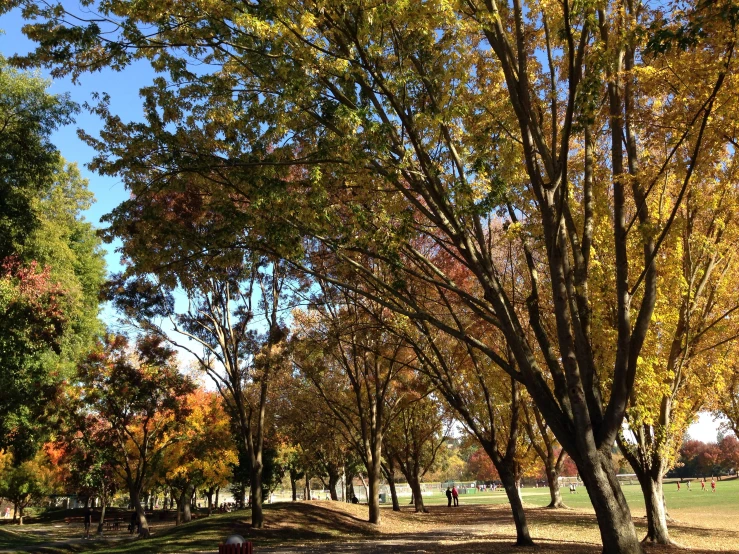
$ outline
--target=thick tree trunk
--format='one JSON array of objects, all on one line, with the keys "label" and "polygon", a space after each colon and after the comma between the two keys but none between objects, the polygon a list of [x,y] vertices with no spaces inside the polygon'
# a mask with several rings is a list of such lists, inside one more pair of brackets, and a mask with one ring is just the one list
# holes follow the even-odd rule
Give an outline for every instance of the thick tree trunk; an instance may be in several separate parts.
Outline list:
[{"label": "thick tree trunk", "polygon": [[425,507],[423,500],[423,497],[421,492],[420,481],[417,475],[410,475],[408,480],[412,493],[415,508],[415,512],[420,513],[428,513],[428,511]]},{"label": "thick tree trunk", "polygon": [[212,516],[213,504],[213,495],[215,491],[215,487],[211,487],[211,488],[206,490],[206,492],[208,516]]},{"label": "thick tree trunk", "polygon": [[252,516],[252,526],[255,528],[262,528],[264,520],[262,503],[263,505],[262,482],[262,471],[263,469],[261,459],[252,464],[250,489],[250,493]]},{"label": "thick tree trunk", "polygon": [[187,496],[183,502],[182,509],[182,521],[186,523],[192,521],[191,503],[189,498]]},{"label": "thick tree trunk", "polygon": [[[17,508],[18,518],[18,525],[23,525],[24,511],[24,505],[22,504],[18,504]],[[14,514],[14,518],[15,520],[15,516]]]},{"label": "thick tree trunk", "polygon": [[497,468],[504,488],[508,498],[513,517],[517,535],[516,546],[529,546],[534,544],[531,538],[521,498],[515,473],[511,468],[502,466]]},{"label": "thick tree trunk", "polygon": [[176,506],[176,525],[180,525],[182,522],[182,513],[183,509],[184,497],[185,494],[183,490],[178,496],[171,495],[175,498]]},{"label": "thick tree trunk", "polygon": [[149,531],[148,520],[147,522],[145,511],[141,504],[139,492],[136,490],[130,490],[131,503],[137,515],[139,526],[139,536],[144,537],[148,537]]},{"label": "thick tree trunk", "polygon": [[548,467],[546,470],[548,486],[549,488],[551,500],[547,508],[560,508],[564,507],[559,484],[559,475],[554,467]]},{"label": "thick tree trunk", "polygon": [[647,534],[644,540],[659,544],[671,544],[667,523],[667,511],[664,501],[662,477],[661,475],[656,479],[649,475],[635,468],[636,473],[641,486],[645,502],[648,527]]},{"label": "thick tree trunk", "polygon": [[579,473],[588,492],[598,521],[603,547],[604,554],[642,554],[643,550],[637,537],[630,510],[614,472],[610,452],[605,453],[598,451],[578,464]]},{"label": "thick tree trunk", "polygon": [[290,478],[292,493],[292,499],[294,502],[297,501],[297,477],[294,476],[291,471]]},{"label": "thick tree trunk", "polygon": [[379,459],[375,463],[371,464],[371,467],[368,467],[368,495],[369,517],[369,523],[378,524],[380,520],[380,506],[379,502],[380,480],[381,469]]}]

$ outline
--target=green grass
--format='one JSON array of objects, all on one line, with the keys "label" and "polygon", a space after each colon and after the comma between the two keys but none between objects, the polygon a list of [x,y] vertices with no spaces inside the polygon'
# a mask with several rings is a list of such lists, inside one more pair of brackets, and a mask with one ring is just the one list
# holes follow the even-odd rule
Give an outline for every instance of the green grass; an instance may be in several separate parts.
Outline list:
[{"label": "green grass", "polygon": [[[707,483],[707,492],[702,492],[696,479],[692,484],[692,490],[688,491],[684,482],[679,493],[674,482],[667,482],[664,487],[665,500],[670,513],[685,510],[719,510],[723,513],[732,512],[739,516],[739,479],[717,481],[717,493],[710,493],[710,483]],[[507,495],[500,489],[495,492],[460,494],[460,504],[507,504]],[[622,489],[634,516],[643,516],[645,511],[644,497],[638,484],[623,484]],[[568,487],[563,487],[561,493],[564,501],[570,508],[585,510],[593,509],[585,487],[580,486],[576,494],[571,494]],[[526,505],[543,507],[549,504],[550,498],[548,488],[523,488],[522,497]],[[442,494],[424,497],[424,502],[429,505],[446,505],[448,499]]]},{"label": "green grass", "polygon": [[16,528],[10,528],[10,524],[4,524],[0,529],[0,550],[8,550],[19,547],[29,546],[39,542],[39,539],[26,533],[17,531]]},{"label": "green grass", "polygon": [[[80,552],[93,552],[99,554],[133,554],[211,551],[227,536],[234,533],[252,537],[259,546],[300,543],[319,543],[349,537],[357,538],[373,534],[363,517],[332,511],[311,503],[284,503],[265,506],[272,524],[260,531],[251,530],[248,524],[250,514],[249,510],[227,514],[218,514],[175,527],[154,527],[152,537],[146,540],[129,539],[128,534],[123,541],[104,542],[100,541],[80,542],[67,547],[41,548],[41,543],[63,541],[71,530],[53,523],[59,517],[49,517],[53,521],[25,526],[20,530],[9,525],[0,525],[0,550],[11,550],[23,547],[50,554]],[[693,527],[695,523],[707,527],[732,528],[739,515],[739,479],[717,482],[717,493],[701,492],[699,483],[691,492],[684,486],[679,493],[673,481],[665,485],[665,497],[671,516]],[[508,499],[503,491],[459,495],[461,506],[506,504]],[[635,517],[644,517],[644,501],[639,486],[625,484],[622,489]],[[578,510],[593,511],[584,487],[579,487],[578,494],[571,494],[566,486],[561,493],[567,506]],[[526,507],[544,507],[550,502],[547,488],[523,488],[522,495]],[[446,498],[443,493],[423,498],[428,506],[446,505]],[[553,519],[551,525],[567,525],[566,520],[547,510]],[[539,512],[535,519],[540,527],[549,516]],[[567,512],[569,519],[578,519],[577,512]],[[587,527],[594,527],[595,521],[584,515],[588,523]],[[402,504],[408,504],[408,497],[400,499]],[[501,518],[507,518],[504,510],[499,513]]]}]

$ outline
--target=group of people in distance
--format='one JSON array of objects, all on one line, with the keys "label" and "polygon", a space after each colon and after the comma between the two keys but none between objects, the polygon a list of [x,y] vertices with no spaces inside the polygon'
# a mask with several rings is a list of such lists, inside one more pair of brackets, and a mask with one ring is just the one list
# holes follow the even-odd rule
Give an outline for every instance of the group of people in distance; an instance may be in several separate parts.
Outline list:
[{"label": "group of people in distance", "polygon": [[455,507],[459,506],[459,497],[458,499],[459,494],[455,485],[451,488],[448,487],[445,494],[446,494],[448,501],[448,507],[452,507],[452,502]]},{"label": "group of people in distance", "polygon": [[[712,477],[710,482],[711,486],[711,492],[716,493],[716,478]],[[707,490],[706,485],[706,480],[704,476],[700,481],[701,485],[701,489],[704,493]],[[689,480],[686,481],[686,486],[688,490],[691,490],[690,483],[692,482]],[[681,489],[681,482],[677,480],[677,490],[680,491]]]}]

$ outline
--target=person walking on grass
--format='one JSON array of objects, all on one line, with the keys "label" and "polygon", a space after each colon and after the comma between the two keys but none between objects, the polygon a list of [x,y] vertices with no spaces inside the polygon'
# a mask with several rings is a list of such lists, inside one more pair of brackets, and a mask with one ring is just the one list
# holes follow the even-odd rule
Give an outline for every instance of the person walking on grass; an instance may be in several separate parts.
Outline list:
[{"label": "person walking on grass", "polygon": [[453,499],[454,504],[455,508],[459,506],[459,502],[458,491],[456,487],[457,486],[454,486],[451,491]]},{"label": "person walking on grass", "polygon": [[92,513],[91,508],[87,507],[84,513],[84,530],[85,534],[83,538],[88,541],[92,519]]},{"label": "person walking on grass", "polygon": [[712,493],[715,493],[716,491],[716,482],[715,477],[712,477],[711,484]]},{"label": "person walking on grass", "polygon": [[678,493],[681,489],[681,485],[680,481],[677,481],[677,487]]},{"label": "person walking on grass", "polygon": [[705,477],[703,477],[701,481],[701,489],[704,493],[706,490],[706,486]]},{"label": "person walking on grass", "polygon": [[448,507],[451,507],[452,505],[452,492],[450,488],[448,487],[445,494],[448,500]]}]

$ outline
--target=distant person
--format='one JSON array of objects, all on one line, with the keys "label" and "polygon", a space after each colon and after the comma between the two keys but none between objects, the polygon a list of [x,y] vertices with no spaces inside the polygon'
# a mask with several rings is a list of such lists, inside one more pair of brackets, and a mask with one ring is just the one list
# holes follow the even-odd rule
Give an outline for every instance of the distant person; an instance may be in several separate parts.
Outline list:
[{"label": "distant person", "polygon": [[691,491],[691,481],[689,480],[685,482],[687,483],[686,484],[687,490]]},{"label": "distant person", "polygon": [[448,507],[451,507],[452,505],[452,492],[450,488],[448,487],[445,494],[448,500]]},{"label": "distant person", "polygon": [[701,481],[701,488],[704,493],[706,491],[706,487],[705,476]]},{"label": "distant person", "polygon": [[712,477],[711,484],[712,493],[715,493],[716,491],[716,482],[715,477]]},{"label": "distant person", "polygon": [[677,481],[677,487],[678,493],[681,489],[681,485],[680,481]]},{"label": "distant person", "polygon": [[571,483],[570,486],[570,493],[573,494],[573,493],[576,494],[577,492],[577,486],[575,483]]},{"label": "distant person", "polygon": [[459,494],[457,489],[455,485],[451,491],[453,499],[454,506],[457,507],[459,506]]},{"label": "distant person", "polygon": [[84,513],[84,520],[83,518],[85,536],[82,538],[89,539],[89,535],[92,519],[92,510],[88,506]]}]

